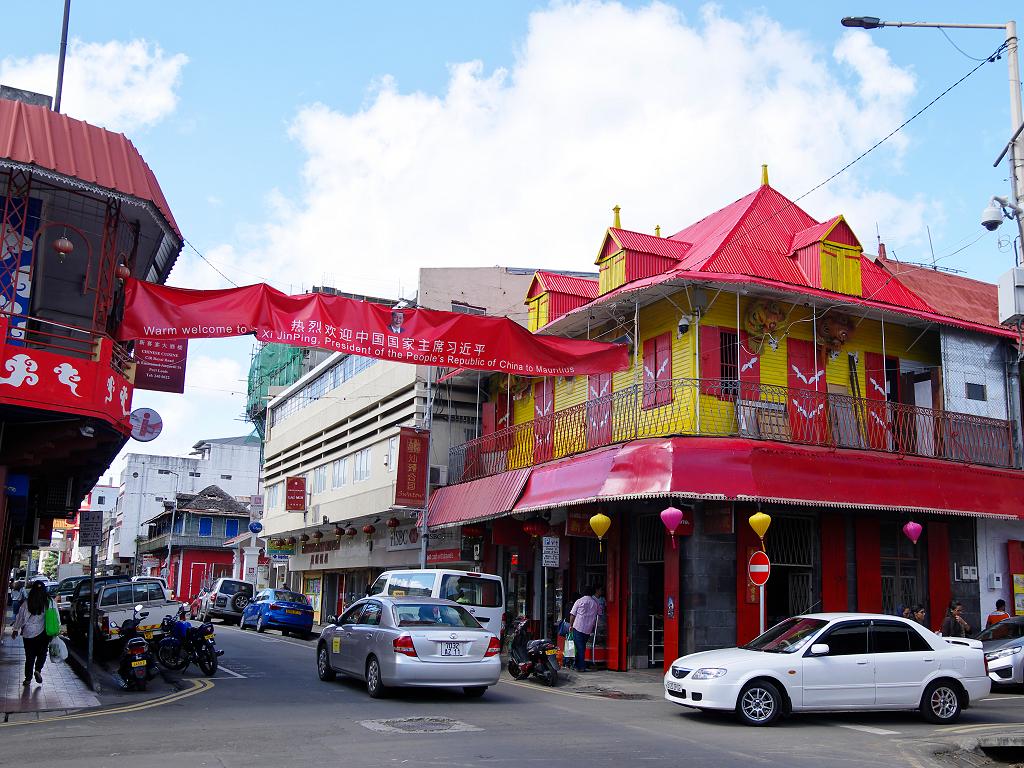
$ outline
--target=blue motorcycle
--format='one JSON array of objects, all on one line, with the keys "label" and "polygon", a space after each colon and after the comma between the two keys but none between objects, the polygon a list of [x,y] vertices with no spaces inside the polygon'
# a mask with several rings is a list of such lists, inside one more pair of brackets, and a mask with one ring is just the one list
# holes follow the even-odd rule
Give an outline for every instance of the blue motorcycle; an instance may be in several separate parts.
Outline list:
[{"label": "blue motorcycle", "polygon": [[161,626],[164,635],[157,648],[157,660],[165,668],[176,671],[184,671],[191,663],[195,663],[205,676],[213,676],[217,670],[219,656],[223,655],[223,651],[216,648],[213,624],[208,622],[197,626],[184,619],[184,611],[180,610],[177,619],[169,616],[165,617]]}]

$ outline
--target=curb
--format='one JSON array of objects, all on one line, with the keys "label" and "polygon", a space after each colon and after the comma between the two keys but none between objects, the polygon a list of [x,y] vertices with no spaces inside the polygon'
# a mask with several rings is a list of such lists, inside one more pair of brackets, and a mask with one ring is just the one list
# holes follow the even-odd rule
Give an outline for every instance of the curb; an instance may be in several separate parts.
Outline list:
[{"label": "curb", "polygon": [[90,673],[85,654],[81,654],[66,635],[61,635],[62,639],[65,643],[68,650],[68,658],[66,662],[91,691],[96,694],[100,693],[100,689],[96,686],[94,678]]}]

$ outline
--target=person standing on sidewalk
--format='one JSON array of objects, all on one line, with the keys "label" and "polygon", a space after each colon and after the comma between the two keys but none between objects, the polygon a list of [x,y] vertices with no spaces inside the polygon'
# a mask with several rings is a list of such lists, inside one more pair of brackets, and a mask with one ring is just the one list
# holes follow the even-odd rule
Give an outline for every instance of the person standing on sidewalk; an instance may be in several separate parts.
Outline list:
[{"label": "person standing on sidewalk", "polygon": [[20,629],[22,634],[25,653],[25,677],[23,685],[28,687],[33,675],[33,666],[35,681],[42,684],[41,671],[45,664],[50,638],[45,630],[45,613],[50,601],[43,584],[37,581],[33,583],[26,600],[22,603],[12,628],[12,638],[16,638]]},{"label": "person standing on sidewalk", "polygon": [[998,599],[995,604],[995,611],[989,614],[986,621],[986,628],[993,626],[993,625],[1010,618],[1010,616],[1006,611],[1006,602],[1002,599]]},{"label": "person standing on sidewalk", "polygon": [[575,602],[570,611],[569,629],[572,635],[575,646],[575,669],[579,672],[586,672],[586,647],[595,630],[602,606],[594,596],[595,588],[589,584],[583,588],[581,597]]}]

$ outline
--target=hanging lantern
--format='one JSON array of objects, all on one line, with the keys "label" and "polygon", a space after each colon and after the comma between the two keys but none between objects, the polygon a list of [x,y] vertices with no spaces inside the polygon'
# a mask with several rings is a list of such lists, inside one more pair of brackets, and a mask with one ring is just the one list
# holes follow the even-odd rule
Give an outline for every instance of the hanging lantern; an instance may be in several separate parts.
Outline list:
[{"label": "hanging lantern", "polygon": [[312,537],[314,540],[319,541],[323,538],[323,535],[321,531],[318,530],[313,533]]},{"label": "hanging lantern", "polygon": [[53,247],[57,254],[59,262],[63,263],[65,257],[73,252],[74,246],[72,242],[64,234],[53,243]]},{"label": "hanging lantern", "polygon": [[483,538],[485,532],[483,528],[479,526],[468,525],[462,527],[462,536],[465,538]]},{"label": "hanging lantern", "polygon": [[303,533],[300,537],[300,541],[304,544],[308,542],[310,539],[309,535]]},{"label": "hanging lantern", "polygon": [[758,536],[762,543],[763,550],[763,539],[772,521],[769,515],[759,511],[749,517],[748,520],[750,526]]},{"label": "hanging lantern", "polygon": [[296,541],[295,537],[289,537],[286,542],[289,545],[293,545],[297,542]]},{"label": "hanging lantern", "polygon": [[675,507],[671,506],[660,512],[660,518],[670,535],[673,549],[677,547],[675,535],[676,530],[683,520],[684,515],[683,511]]},{"label": "hanging lantern", "polygon": [[923,526],[914,521],[909,521],[902,528],[903,532],[912,543],[916,545],[923,531]]},{"label": "hanging lantern", "polygon": [[335,537],[339,539],[343,538],[345,534],[345,530],[340,526],[336,526],[334,530]]},{"label": "hanging lantern", "polygon": [[602,546],[603,538],[611,526],[611,519],[606,515],[599,512],[592,516],[589,521],[591,528],[597,536],[599,541],[599,551],[602,551]]},{"label": "hanging lantern", "polygon": [[391,529],[395,529],[399,527],[401,523],[397,517],[390,517],[386,522],[386,526]]},{"label": "hanging lantern", "polygon": [[362,532],[368,536],[372,536],[376,531],[375,526],[371,524],[363,525]]},{"label": "hanging lantern", "polygon": [[127,265],[123,264],[119,264],[115,269],[115,274],[118,279],[122,280],[126,280],[130,278],[132,274],[130,269]]},{"label": "hanging lantern", "polygon": [[358,532],[354,526],[348,526],[345,530],[345,535],[350,538],[355,536]]},{"label": "hanging lantern", "polygon": [[522,527],[524,532],[532,537],[539,537],[549,532],[550,528],[549,524],[545,521],[538,518],[525,521]]}]

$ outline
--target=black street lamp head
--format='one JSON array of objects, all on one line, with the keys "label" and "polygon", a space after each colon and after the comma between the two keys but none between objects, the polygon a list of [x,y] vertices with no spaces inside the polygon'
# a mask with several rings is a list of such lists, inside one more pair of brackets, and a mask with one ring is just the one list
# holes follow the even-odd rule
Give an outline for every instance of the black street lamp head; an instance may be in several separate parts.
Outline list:
[{"label": "black street lamp head", "polygon": [[862,16],[860,17],[845,17],[841,20],[841,24],[845,27],[850,27],[868,29],[873,29],[881,27],[881,21],[879,17]]}]

